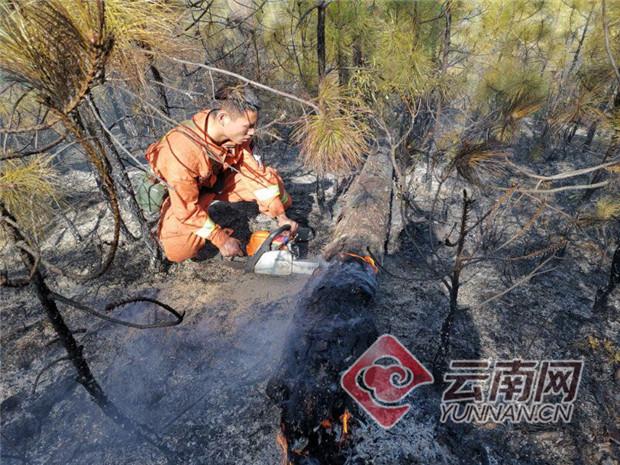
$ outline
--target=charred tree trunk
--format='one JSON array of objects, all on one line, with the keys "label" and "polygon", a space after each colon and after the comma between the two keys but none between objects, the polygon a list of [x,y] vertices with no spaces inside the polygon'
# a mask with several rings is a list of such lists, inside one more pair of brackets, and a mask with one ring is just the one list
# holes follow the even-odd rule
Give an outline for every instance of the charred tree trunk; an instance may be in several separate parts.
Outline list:
[{"label": "charred tree trunk", "polygon": [[573,122],[572,126],[565,131],[564,142],[564,151],[566,154],[566,149],[567,147],[572,141],[576,133],[580,123],[579,121],[574,121],[576,122]]},{"label": "charred tree trunk", "polygon": [[[326,61],[325,38],[325,20],[327,4],[328,3],[322,2],[317,7],[317,44],[318,76],[318,83],[320,84],[324,77],[326,72]],[[323,176],[317,173],[316,191],[317,201],[320,211],[324,215],[332,216],[326,206],[325,197],[323,186]]]},{"label": "charred tree trunk", "polygon": [[379,336],[372,316],[366,309],[376,290],[377,283],[374,271],[364,262],[349,257],[342,260],[336,259],[324,270],[312,278],[303,293],[292,321],[280,368],[268,384],[267,394],[281,409],[281,437],[285,438],[283,452],[287,457],[287,464],[337,465],[344,463],[344,449],[347,438],[340,420],[346,410],[353,411],[354,401],[340,388],[340,376]]},{"label": "charred tree trunk", "polygon": [[599,289],[596,296],[594,307],[595,312],[605,309],[607,307],[609,295],[615,290],[620,281],[620,243],[616,248],[616,249],[612,259],[608,284],[604,289]]},{"label": "charred tree trunk", "polygon": [[129,139],[129,135],[128,130],[125,123],[125,112],[121,108],[119,103],[116,98],[114,91],[111,87],[105,86],[106,101],[110,103],[113,115],[122,134],[125,138]]},{"label": "charred tree trunk", "polygon": [[354,40],[352,46],[353,67],[360,68],[364,65],[363,51],[362,48],[361,37],[357,36]]},{"label": "charred tree trunk", "polygon": [[331,211],[327,208],[325,196],[324,183],[324,179],[322,175],[318,174],[316,176],[315,194],[316,193],[317,204],[322,215],[326,215],[331,219]]},{"label": "charred tree trunk", "polygon": [[[119,177],[118,168],[113,168],[114,164],[110,157],[104,148],[99,133],[85,109],[80,112],[80,121],[85,132],[90,136],[102,162],[104,164],[116,191],[127,193],[127,188],[123,181]],[[120,228],[123,234],[130,240],[135,241],[139,239],[130,232],[121,214],[120,217]],[[102,188],[102,182],[100,177],[96,177],[99,188],[106,192]],[[109,204],[110,198],[106,196]],[[118,201],[120,207],[120,197]],[[99,174],[95,171],[96,176]]]},{"label": "charred tree trunk", "polygon": [[[102,193],[106,201],[112,210],[114,201],[105,187],[105,183],[104,176],[97,167],[96,162],[101,163],[104,171],[111,174],[111,167],[106,157],[103,157],[102,149],[100,150],[96,150],[98,157],[96,161],[88,157],[97,186]],[[84,139],[88,138],[92,138],[93,144],[90,145],[97,145],[97,139],[93,137],[93,134],[89,126],[88,121],[84,120],[82,112],[78,110],[74,114],[74,121],[80,132],[84,135]],[[93,147],[93,149],[99,149],[102,147]]]},{"label": "charred tree trunk", "polygon": [[324,254],[328,259],[340,252],[351,252],[361,255],[368,255],[368,248],[376,258],[382,259],[385,249],[386,239],[389,233],[390,219],[390,208],[392,188],[393,166],[389,158],[389,154],[385,151],[369,156],[358,178],[354,181],[343,199],[344,205],[337,219],[332,242],[326,248]]},{"label": "charred tree trunk", "polygon": [[461,274],[465,265],[463,253],[466,238],[468,233],[467,224],[470,210],[474,201],[468,197],[466,189],[463,192],[463,204],[460,228],[454,264],[449,285],[445,284],[448,288],[450,298],[448,314],[443,322],[440,333],[441,341],[433,362],[433,374],[436,379],[442,379],[447,366],[447,362],[450,351],[452,329],[458,310],[458,297],[461,281]]},{"label": "charred tree trunk", "polygon": [[158,82],[157,90],[161,103],[160,107],[163,113],[170,117],[170,107],[164,85],[163,79],[161,74],[158,69],[154,64],[150,64],[149,68],[153,77],[154,81]]},{"label": "charred tree trunk", "polygon": [[317,8],[317,52],[318,64],[319,84],[325,75],[326,69],[326,56],[325,33],[325,22],[327,3],[323,1]]},{"label": "charred tree trunk", "polygon": [[[432,153],[441,120],[443,109],[443,98],[440,92],[433,91],[433,99],[436,105],[433,118],[434,122],[428,142],[428,146],[426,160],[426,171],[425,178],[430,188],[432,176],[432,171],[434,163]],[[448,0],[444,5],[444,13],[445,23],[442,46],[441,56],[440,79],[444,79],[448,69],[449,64],[448,59],[451,43],[452,4],[451,0]]]},{"label": "charred tree trunk", "polygon": [[598,121],[595,121],[589,126],[586,138],[583,145],[582,150],[583,151],[589,150],[589,149],[592,144],[594,137],[596,133]]},{"label": "charred tree trunk", "polygon": [[[163,78],[159,70],[154,63],[154,56],[149,54],[149,69],[154,80],[157,84],[157,91],[160,101],[160,106],[161,110],[166,116],[171,116],[169,102],[166,94],[164,85]],[[148,52],[151,52],[151,48],[149,44],[139,40],[138,45]]]},{"label": "charred tree trunk", "polygon": [[77,111],[70,116],[63,115],[65,128],[75,137],[76,141],[80,143],[91,166],[99,187],[112,212],[113,220],[113,237],[109,248],[98,269],[79,276],[74,274],[72,277],[81,281],[93,279],[102,276],[110,267],[118,249],[122,219],[116,187],[111,177],[109,162],[91,142],[86,136],[87,133],[79,112]]},{"label": "charred tree trunk", "polygon": [[573,60],[569,69],[568,74],[570,76],[576,67],[579,61],[580,57],[580,53],[588,30],[589,24],[594,9],[593,5],[589,13],[577,48],[574,54]]},{"label": "charred tree trunk", "polygon": [[378,335],[373,316],[367,308],[377,289],[376,268],[359,255],[367,255],[369,247],[377,258],[382,257],[388,235],[392,177],[392,167],[386,152],[369,157],[363,170],[345,196],[345,207],[336,227],[335,238],[323,253],[330,261],[327,267],[317,271],[301,293],[285,346],[280,366],[268,383],[267,394],[281,408],[281,432],[278,439],[287,463],[302,465],[337,465],[345,462],[350,433],[354,433],[355,421],[344,420],[354,409],[354,402],[340,386],[340,377],[376,339]]},{"label": "charred tree trunk", "polygon": [[[618,130],[613,133],[610,145],[607,150],[600,163],[605,163],[608,159],[612,158],[618,150],[618,147],[620,147],[620,130]],[[597,170],[592,176],[590,180],[590,185],[597,183],[603,179],[605,175],[605,170]],[[581,199],[581,203],[589,201],[593,195],[598,189],[588,189],[583,195]]]},{"label": "charred tree trunk", "polygon": [[344,86],[348,83],[349,77],[348,69],[346,61],[342,47],[341,42],[338,42],[337,47],[337,62],[339,81],[339,86]]}]

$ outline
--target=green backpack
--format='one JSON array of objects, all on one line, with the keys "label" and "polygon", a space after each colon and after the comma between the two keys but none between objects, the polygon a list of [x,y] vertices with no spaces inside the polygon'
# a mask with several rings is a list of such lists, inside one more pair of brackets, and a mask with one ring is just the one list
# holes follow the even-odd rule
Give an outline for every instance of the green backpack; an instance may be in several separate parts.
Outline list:
[{"label": "green backpack", "polygon": [[138,186],[136,192],[136,200],[141,209],[150,215],[158,214],[165,199],[168,194],[168,190],[166,186],[159,181],[156,177],[148,173],[142,173],[138,179]]}]

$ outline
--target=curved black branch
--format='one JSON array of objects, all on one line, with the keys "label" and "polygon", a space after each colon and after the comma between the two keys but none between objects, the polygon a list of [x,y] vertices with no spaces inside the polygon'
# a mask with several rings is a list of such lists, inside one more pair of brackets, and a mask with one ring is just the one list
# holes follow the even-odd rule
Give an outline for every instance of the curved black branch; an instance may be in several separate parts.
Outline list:
[{"label": "curved black branch", "polygon": [[109,311],[120,306],[135,302],[148,302],[153,303],[175,316],[177,320],[151,324],[146,324],[136,323],[111,317],[86,305],[52,291],[51,294],[52,298],[60,302],[84,312],[113,323],[139,329],[148,329],[174,326],[180,324],[184,317],[185,312],[178,312],[171,307],[155,299],[144,297],[140,297],[124,300],[107,305],[105,309]]},{"label": "curved black branch", "polygon": [[31,395],[37,394],[36,393],[36,389],[37,389],[40,378],[44,373],[46,371],[61,362],[66,361],[71,361],[71,357],[67,355],[59,358],[55,360],[41,369],[37,375],[35,379]]}]

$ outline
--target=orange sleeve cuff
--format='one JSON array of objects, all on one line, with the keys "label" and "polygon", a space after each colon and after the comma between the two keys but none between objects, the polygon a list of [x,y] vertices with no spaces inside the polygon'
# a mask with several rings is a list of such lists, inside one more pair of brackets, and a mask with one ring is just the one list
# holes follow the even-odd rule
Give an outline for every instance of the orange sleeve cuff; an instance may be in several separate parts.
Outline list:
[{"label": "orange sleeve cuff", "polygon": [[219,249],[223,246],[230,236],[229,230],[221,228],[218,224],[208,238],[208,239],[213,245]]},{"label": "orange sleeve cuff", "polygon": [[274,218],[284,213],[285,213],[285,208],[279,196],[276,197],[270,202],[263,212]]}]

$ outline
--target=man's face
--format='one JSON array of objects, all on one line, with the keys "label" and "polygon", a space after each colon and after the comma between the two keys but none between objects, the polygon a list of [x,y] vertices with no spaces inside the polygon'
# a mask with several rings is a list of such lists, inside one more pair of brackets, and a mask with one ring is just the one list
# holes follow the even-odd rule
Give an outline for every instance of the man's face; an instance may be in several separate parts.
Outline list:
[{"label": "man's face", "polygon": [[247,110],[241,115],[227,113],[227,118],[223,119],[222,122],[225,134],[228,139],[235,144],[243,144],[249,141],[255,133],[258,116],[257,111]]}]

